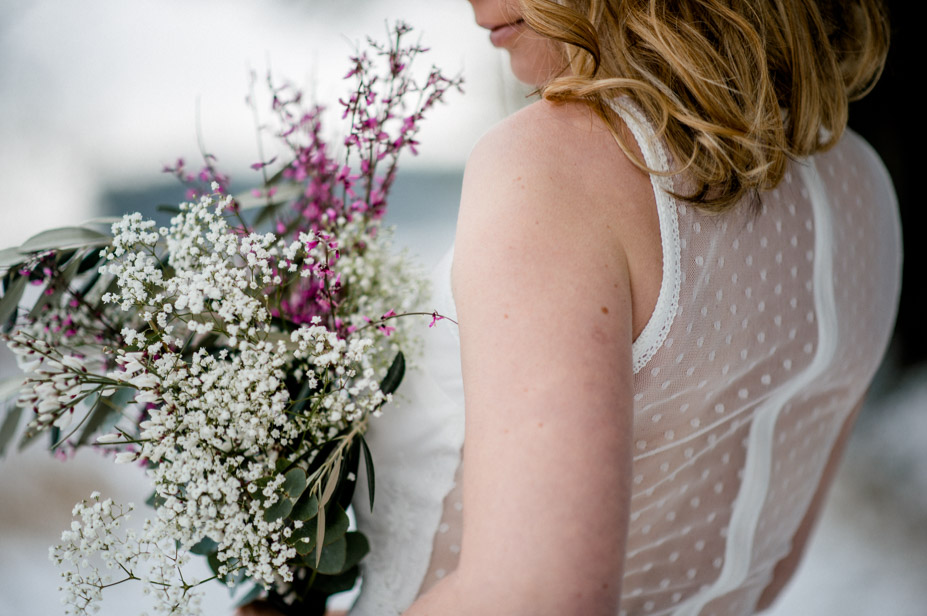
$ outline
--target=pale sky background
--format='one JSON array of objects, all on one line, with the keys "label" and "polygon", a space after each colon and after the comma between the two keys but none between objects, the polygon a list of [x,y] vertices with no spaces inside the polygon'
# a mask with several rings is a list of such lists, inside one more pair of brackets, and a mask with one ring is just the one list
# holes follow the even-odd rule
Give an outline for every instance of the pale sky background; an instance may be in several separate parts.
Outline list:
[{"label": "pale sky background", "polygon": [[92,216],[102,190],[160,182],[160,166],[182,154],[191,164],[199,162],[195,126],[197,100],[205,146],[219,157],[221,167],[242,181],[254,174],[246,167],[257,159],[253,118],[245,103],[250,69],[262,76],[269,66],[278,78],[287,78],[332,107],[348,86],[341,79],[348,69],[348,56],[367,33],[383,37],[387,21],[401,17],[410,23],[432,51],[421,57],[422,67],[434,62],[449,74],[464,73],[466,95],[454,94],[423,123],[421,156],[406,158],[404,166],[460,167],[478,136],[518,105],[523,96],[516,92],[501,52],[490,47],[487,33],[476,26],[466,0],[161,0],[1,0],[0,7],[0,188],[4,224],[0,228],[0,247],[9,246],[50,225],[78,222]]},{"label": "pale sky background", "polygon": [[[406,18],[433,51],[422,59],[451,73],[464,72],[466,95],[455,94],[424,123],[420,158],[407,158],[404,165],[460,170],[477,137],[525,100],[509,75],[505,56],[489,46],[487,33],[474,25],[468,2],[459,0],[0,0],[0,248],[19,243],[39,230],[91,219],[105,191],[164,182],[160,167],[181,155],[196,164],[195,109],[199,99],[202,131],[208,149],[219,157],[221,167],[243,182],[249,178],[248,165],[257,159],[252,113],[244,103],[250,68],[262,74],[269,65],[275,74],[315,91],[320,102],[334,102],[345,90],[341,82],[353,44],[368,34],[384,34],[386,19]],[[923,442],[927,375],[921,373],[880,403],[884,425],[872,426],[855,440],[800,578],[775,610],[775,616],[866,615],[919,616],[925,613],[927,591],[922,584],[927,567],[926,478]],[[10,452],[0,465],[0,616],[59,614],[56,570],[46,559],[47,548],[67,525],[72,504],[96,488],[121,500],[143,500],[148,491],[136,468],[119,467],[87,450],[68,465],[53,460],[39,446],[24,453]],[[137,589],[127,586],[104,602],[104,614],[136,614]],[[229,614],[227,597],[220,588],[212,591],[207,615]]]}]

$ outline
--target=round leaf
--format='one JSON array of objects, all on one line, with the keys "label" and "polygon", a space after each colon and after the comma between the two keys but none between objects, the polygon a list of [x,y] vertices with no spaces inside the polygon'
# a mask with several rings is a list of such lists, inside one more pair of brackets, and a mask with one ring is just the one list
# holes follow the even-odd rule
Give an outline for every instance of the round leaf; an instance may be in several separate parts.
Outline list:
[{"label": "round leaf", "polygon": [[341,537],[338,541],[323,548],[317,566],[314,568],[320,573],[332,575],[339,573],[343,570],[346,561],[347,543],[345,538]]},{"label": "round leaf", "polygon": [[300,468],[294,468],[286,473],[283,488],[291,500],[296,501],[303,493],[307,485],[307,479],[305,471]]},{"label": "round leaf", "polygon": [[364,535],[359,532],[350,532],[345,535],[346,545],[346,558],[342,568],[345,569],[355,566],[369,551],[369,543]]},{"label": "round leaf", "polygon": [[318,513],[319,503],[317,497],[305,491],[296,503],[290,515],[290,519],[297,520],[305,522],[316,517]]},{"label": "round leaf", "polygon": [[264,521],[271,522],[287,516],[292,511],[293,505],[293,501],[283,498],[281,498],[264,512]]}]

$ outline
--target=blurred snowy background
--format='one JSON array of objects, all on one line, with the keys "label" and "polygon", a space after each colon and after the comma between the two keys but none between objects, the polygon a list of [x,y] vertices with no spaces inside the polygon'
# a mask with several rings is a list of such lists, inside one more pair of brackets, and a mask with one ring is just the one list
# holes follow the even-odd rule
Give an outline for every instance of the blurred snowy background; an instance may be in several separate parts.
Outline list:
[{"label": "blurred snowy background", "polygon": [[[402,17],[413,24],[432,51],[424,60],[465,76],[466,96],[454,95],[424,123],[420,157],[407,159],[392,196],[390,217],[399,228],[398,239],[432,264],[451,242],[464,159],[480,133],[525,102],[525,91],[508,76],[505,56],[490,47],[486,33],[475,26],[465,0],[224,0],[84,0],[80,3],[49,0],[1,0],[0,11],[0,248],[17,244],[42,228],[78,223],[98,215],[180,199],[183,191],[159,169],[183,155],[192,167],[198,162],[197,125],[208,150],[218,156],[221,167],[243,184],[254,178],[248,165],[258,159],[252,115],[245,103],[249,70],[286,77],[323,102],[340,97],[347,56],[365,35],[385,33],[386,21]],[[920,616],[927,610],[927,368],[899,371],[890,358],[856,432],[818,532],[796,580],[772,613],[777,615]],[[56,462],[38,445],[23,452],[10,451],[0,463],[0,616],[60,614],[56,569],[46,560],[47,548],[69,523],[71,505],[96,489],[120,501],[142,502],[148,493],[136,467],[114,467],[110,461],[85,450],[69,464]],[[140,610],[136,588],[126,584],[105,600],[102,614],[132,614]],[[223,589],[212,589],[205,604],[207,616],[229,615],[231,602]],[[0,354],[0,377],[10,374],[10,359]]]}]

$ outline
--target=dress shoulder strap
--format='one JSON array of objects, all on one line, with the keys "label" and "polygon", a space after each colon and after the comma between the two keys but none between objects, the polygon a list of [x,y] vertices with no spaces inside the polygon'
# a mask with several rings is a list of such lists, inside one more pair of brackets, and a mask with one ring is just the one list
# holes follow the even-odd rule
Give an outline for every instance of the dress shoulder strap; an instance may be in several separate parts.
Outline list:
[{"label": "dress shoulder strap", "polygon": [[[674,188],[672,178],[666,175],[650,174],[658,212],[663,258],[662,281],[655,309],[642,332],[634,342],[632,347],[633,371],[635,375],[649,362],[664,343],[678,309],[681,280],[680,254],[681,250],[676,199],[672,195]],[[630,129],[644,157],[644,161],[650,169],[660,172],[670,172],[670,160],[663,143],[656,135],[652,125],[633,101],[626,96],[611,100],[611,106]]]}]

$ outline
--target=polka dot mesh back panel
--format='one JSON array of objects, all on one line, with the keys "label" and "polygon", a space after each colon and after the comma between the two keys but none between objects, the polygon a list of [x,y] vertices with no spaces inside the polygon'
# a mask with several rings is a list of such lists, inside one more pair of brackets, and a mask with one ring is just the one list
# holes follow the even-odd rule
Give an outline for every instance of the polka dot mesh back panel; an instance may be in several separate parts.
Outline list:
[{"label": "polka dot mesh back panel", "polygon": [[[669,180],[654,178],[664,253],[662,289],[655,313],[634,346],[634,425],[631,512],[620,614],[750,615],[777,562],[791,551],[791,539],[807,511],[840,430],[868,386],[887,346],[899,293],[900,238],[893,192],[881,162],[861,139],[849,133],[831,151],[791,164],[781,184],[723,215],[710,215],[668,197]],[[457,566],[463,510],[459,482],[462,465],[458,456],[445,472],[430,524],[423,522],[415,532],[429,536],[417,565],[399,575],[407,589],[398,610]],[[667,161],[643,119],[630,106],[618,104],[618,110],[635,133],[650,166],[667,168]],[[462,413],[462,391],[455,382],[456,407]],[[456,431],[447,448],[463,437]]]}]

